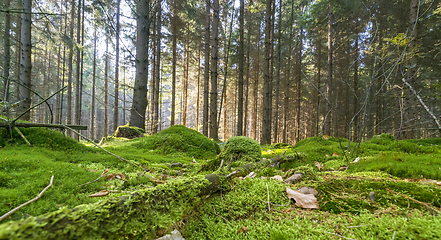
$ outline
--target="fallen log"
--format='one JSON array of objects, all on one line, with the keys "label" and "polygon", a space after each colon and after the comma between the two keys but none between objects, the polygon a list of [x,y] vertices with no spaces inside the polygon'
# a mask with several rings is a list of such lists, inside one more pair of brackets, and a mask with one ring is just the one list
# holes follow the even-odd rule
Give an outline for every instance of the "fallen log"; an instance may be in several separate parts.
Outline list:
[{"label": "fallen log", "polygon": [[85,125],[70,125],[56,124],[52,124],[32,123],[25,123],[27,122],[17,123],[18,122],[10,123],[1,121],[0,123],[0,127],[22,127],[26,128],[33,127],[39,127],[52,128],[65,129],[67,125],[67,127],[77,130],[87,130],[87,126]]}]

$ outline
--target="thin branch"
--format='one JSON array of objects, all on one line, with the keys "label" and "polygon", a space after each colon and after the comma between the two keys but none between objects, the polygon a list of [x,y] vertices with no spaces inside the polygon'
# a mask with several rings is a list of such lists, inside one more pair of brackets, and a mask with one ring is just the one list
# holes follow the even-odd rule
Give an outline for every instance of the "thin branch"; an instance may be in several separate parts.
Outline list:
[{"label": "thin branch", "polygon": [[103,172],[100,177],[90,182],[79,185],[78,186],[78,187],[93,183],[94,182],[98,181],[98,180],[107,175],[108,171],[108,168],[106,168]]},{"label": "thin branch", "polygon": [[15,212],[21,208],[39,199],[42,195],[48,188],[52,186],[54,176],[52,176],[50,182],[50,184],[43,189],[35,198],[28,201],[17,207],[0,217],[0,221],[1,221]]},{"label": "thin branch", "polygon": [[271,211],[270,206],[270,201],[269,190],[267,182],[266,184],[267,189],[268,201],[268,211],[270,212]]},{"label": "thin branch", "polygon": [[221,218],[227,222],[229,223],[229,222],[226,218],[222,216],[217,214],[214,206],[213,205],[214,213],[215,215]]},{"label": "thin branch", "polygon": [[330,234],[344,239],[352,240],[356,240],[356,239],[345,237],[341,235],[325,231],[319,231],[321,232]]},{"label": "thin branch", "polygon": [[29,142],[19,129],[15,126],[14,127],[14,128],[25,141],[29,146],[31,146],[30,142]]}]

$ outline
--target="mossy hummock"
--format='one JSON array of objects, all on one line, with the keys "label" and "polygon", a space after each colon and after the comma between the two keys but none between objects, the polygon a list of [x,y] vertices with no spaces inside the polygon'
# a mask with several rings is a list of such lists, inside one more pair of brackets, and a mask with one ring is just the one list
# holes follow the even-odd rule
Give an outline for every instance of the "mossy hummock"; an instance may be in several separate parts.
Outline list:
[{"label": "mossy hummock", "polygon": [[250,162],[256,162],[262,160],[261,148],[259,143],[255,140],[244,136],[237,136],[229,139],[226,143],[221,153],[218,157],[218,159],[223,159],[228,162],[232,158],[233,162],[239,160]]}]

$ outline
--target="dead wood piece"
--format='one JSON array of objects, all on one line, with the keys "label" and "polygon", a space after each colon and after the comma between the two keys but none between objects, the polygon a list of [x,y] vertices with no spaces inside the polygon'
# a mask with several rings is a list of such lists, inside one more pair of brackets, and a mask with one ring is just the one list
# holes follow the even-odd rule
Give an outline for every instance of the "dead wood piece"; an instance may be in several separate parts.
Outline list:
[{"label": "dead wood piece", "polygon": [[177,163],[172,163],[170,164],[170,168],[176,167],[180,167],[183,168],[183,164],[179,162]]},{"label": "dead wood piece", "polygon": [[430,204],[422,202],[406,195],[402,194],[386,188],[386,190],[392,193],[400,196],[413,201],[424,206],[431,214],[437,216],[439,213],[439,211],[431,206],[430,205]]},{"label": "dead wood piece", "polygon": [[25,141],[30,147],[31,145],[30,143],[26,138],[18,128],[14,126],[14,128]]},{"label": "dead wood piece", "polygon": [[300,172],[298,172],[296,173],[290,177],[285,180],[286,183],[290,184],[295,183],[301,181],[302,177],[303,179],[304,174]]},{"label": "dead wood piece", "polygon": [[69,125],[57,124],[53,124],[33,123],[26,123],[24,122],[20,123],[16,123],[0,122],[0,127],[7,127],[11,126],[28,128],[31,127],[38,127],[53,128],[64,129],[66,126],[73,129],[78,130],[87,130],[87,126],[85,125]]},{"label": "dead wood piece", "polygon": [[54,176],[52,176],[50,181],[49,185],[44,188],[36,197],[24,203],[17,207],[0,217],[0,221],[1,221],[15,212],[21,208],[39,199],[48,188],[52,186]]},{"label": "dead wood piece", "polygon": [[300,192],[304,194],[312,194],[316,197],[317,197],[319,193],[318,192],[318,191],[313,188],[309,187],[305,187],[307,186],[299,188],[296,191]]}]

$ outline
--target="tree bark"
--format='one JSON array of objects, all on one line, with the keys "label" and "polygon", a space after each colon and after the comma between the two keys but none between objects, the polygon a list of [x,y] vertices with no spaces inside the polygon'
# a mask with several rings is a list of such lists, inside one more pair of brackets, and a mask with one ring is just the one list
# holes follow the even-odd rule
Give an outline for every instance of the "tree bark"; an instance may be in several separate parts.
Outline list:
[{"label": "tree bark", "polygon": [[[81,50],[79,47],[81,44],[81,5],[82,7],[81,1],[83,0],[79,0],[78,4],[77,23],[77,36],[76,44],[77,42],[76,53],[76,68],[75,99],[75,124],[79,125],[80,123],[81,116],[80,109],[80,72],[81,54]],[[75,140],[79,141],[79,135],[75,134],[73,136]]]},{"label": "tree bark", "polygon": [[205,53],[204,62],[204,93],[203,118],[203,135],[208,137],[209,121],[209,86],[210,68],[209,64],[210,56],[210,14],[211,4],[210,0],[206,0],[206,6],[205,15],[206,19],[205,28],[205,40],[204,38],[205,44],[204,49]]},{"label": "tree bark", "polygon": [[271,50],[272,46],[271,41],[271,21],[272,9],[271,11],[272,4],[272,0],[266,0],[265,28],[265,50],[264,73],[263,100],[262,125],[261,129],[262,133],[260,141],[260,144],[264,145],[265,144],[271,144],[271,75],[270,77],[271,71]]},{"label": "tree bark", "polygon": [[136,53],[136,63],[135,61],[136,71],[134,89],[132,105],[131,110],[130,122],[131,126],[135,126],[145,130],[145,116],[146,108],[148,103],[147,98],[147,87],[148,65],[148,51],[149,29],[150,24],[149,19],[149,0],[140,0],[136,2],[137,22],[137,30]]},{"label": "tree bark", "polygon": [[258,93],[258,86],[260,70],[260,40],[261,36],[260,27],[261,27],[259,22],[258,27],[258,33],[256,41],[257,49],[256,53],[257,51],[256,57],[254,62],[255,76],[253,90],[253,107],[252,112],[251,131],[251,137],[256,140],[257,140],[257,113]]},{"label": "tree bark", "polygon": [[117,0],[116,24],[116,44],[115,49],[116,47],[115,60],[115,65],[114,96],[114,113],[113,126],[113,130],[116,131],[119,124],[118,122],[119,110],[119,56],[120,48],[119,50],[120,26],[120,4],[121,0]]},{"label": "tree bark", "polygon": [[332,108],[332,90],[333,86],[332,71],[333,70],[332,65],[332,13],[333,9],[331,3],[329,4],[328,21],[328,80],[326,88],[326,94],[327,102],[324,123],[324,135],[326,135],[330,136],[331,134],[331,130]]},{"label": "tree bark", "polygon": [[213,19],[212,28],[213,32],[212,39],[211,65],[211,80],[210,103],[210,131],[209,135],[211,139],[218,140],[218,134],[217,111],[217,94],[218,90],[217,88],[218,74],[217,70],[218,66],[218,34],[219,12],[219,4],[218,0],[213,0]]},{"label": "tree bark", "polygon": [[243,134],[243,119],[244,111],[243,107],[244,101],[243,97],[244,73],[244,0],[240,0],[240,4],[239,27],[239,67],[238,90],[238,101],[237,132],[236,136],[242,136]]},{"label": "tree bark", "polygon": [[276,95],[274,111],[274,137],[273,142],[278,142],[279,140],[278,136],[279,122],[279,100],[280,90],[281,68],[281,50],[282,28],[281,26],[282,22],[282,0],[279,0],[279,4],[278,23],[278,34],[277,55],[277,72],[276,87],[276,91],[275,95]]},{"label": "tree bark", "polygon": [[9,91],[10,82],[8,78],[9,78],[10,65],[10,50],[11,46],[10,41],[10,13],[9,13],[11,5],[9,0],[5,0],[5,7],[6,11],[5,16],[5,24],[4,22],[5,27],[4,38],[4,63],[3,67],[4,85],[4,93],[0,98],[1,98],[5,97],[4,101],[9,102],[9,95],[10,89]]},{"label": "tree bark", "polygon": [[[68,83],[67,104],[67,119],[66,123],[71,125],[72,121],[72,88],[73,66],[73,54],[74,48],[73,44],[69,44],[68,66]],[[75,13],[75,0],[71,0],[71,13],[70,34],[70,38],[72,42],[74,38],[74,27],[75,17],[74,19]],[[71,131],[67,131],[67,136],[72,136],[72,132]]]},{"label": "tree bark", "polygon": [[[31,107],[31,97],[30,93],[31,83],[31,71],[32,67],[31,56],[31,50],[32,46],[31,39],[31,20],[32,0],[22,0],[22,8],[21,21],[21,43],[20,76],[20,80],[21,84],[19,88],[20,97],[19,97],[22,102],[20,104],[19,111],[20,113],[24,112]],[[25,120],[30,121],[30,111],[23,115],[21,119]]]},{"label": "tree bark", "polygon": [[157,0],[157,21],[156,28],[157,26],[156,33],[157,31],[156,38],[156,60],[155,65],[156,71],[156,76],[155,74],[156,79],[154,83],[155,85],[153,95],[154,93],[153,108],[152,134],[154,134],[158,132],[158,128],[159,124],[158,120],[159,116],[159,84],[161,76],[161,45],[161,29],[162,21],[161,17],[162,11],[161,0]]},{"label": "tree bark", "polygon": [[[285,88],[284,105],[283,134],[282,139],[283,137],[283,143],[287,143],[288,139],[287,138],[287,132],[288,130],[287,125],[289,97],[290,85],[291,70],[291,66],[292,44],[289,44],[288,48],[288,52],[287,71],[285,82],[286,86]],[[289,27],[289,41],[293,41],[293,28],[292,26],[294,22],[294,2],[293,0],[291,7],[291,13]]]},{"label": "tree bark", "polygon": [[96,74],[96,64],[97,36],[97,28],[96,23],[95,21],[94,28],[94,41],[93,60],[93,64],[92,83],[92,87],[91,85],[92,90],[92,94],[91,113],[91,127],[90,132],[91,130],[91,135],[90,135],[92,140],[95,140],[95,98]]},{"label": "tree bark", "polygon": [[[184,48],[184,59],[185,57],[184,63],[185,61],[184,69],[183,96],[183,107],[182,111],[183,115],[182,119],[183,123],[182,125],[186,126],[187,124],[187,94],[188,90],[189,74],[189,42],[187,39]],[[188,38],[188,30],[187,33],[187,37],[185,38]]]},{"label": "tree bark", "polygon": [[244,121],[243,128],[243,135],[245,136],[249,136],[248,131],[248,125],[249,127],[248,120],[248,104],[249,100],[248,96],[249,92],[250,69],[250,59],[251,43],[250,45],[251,39],[251,13],[247,11],[248,15],[247,22],[247,43],[246,64],[246,71],[245,92],[244,113],[243,123]]}]

